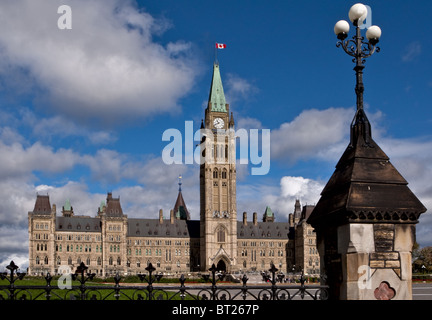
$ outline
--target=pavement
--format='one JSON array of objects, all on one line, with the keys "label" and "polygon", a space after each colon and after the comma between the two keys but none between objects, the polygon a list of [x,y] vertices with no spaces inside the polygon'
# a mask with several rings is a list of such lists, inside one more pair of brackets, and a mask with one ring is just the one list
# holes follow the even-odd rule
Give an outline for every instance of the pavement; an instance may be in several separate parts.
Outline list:
[{"label": "pavement", "polygon": [[432,300],[432,283],[413,283],[412,289],[413,295],[413,300]]}]

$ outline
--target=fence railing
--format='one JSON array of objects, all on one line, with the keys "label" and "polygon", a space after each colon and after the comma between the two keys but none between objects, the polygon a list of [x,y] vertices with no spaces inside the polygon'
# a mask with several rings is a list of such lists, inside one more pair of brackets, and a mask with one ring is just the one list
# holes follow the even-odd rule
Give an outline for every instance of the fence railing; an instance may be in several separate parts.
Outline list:
[{"label": "fence railing", "polygon": [[301,299],[326,300],[328,296],[328,287],[321,285],[306,285],[304,276],[300,276],[300,285],[284,285],[277,273],[278,269],[273,265],[262,278],[267,281],[260,285],[247,285],[248,278],[245,273],[241,279],[241,284],[217,284],[224,279],[225,275],[217,271],[214,265],[209,269],[210,273],[202,276],[207,283],[198,285],[192,284],[185,285],[186,279],[183,274],[179,279],[179,284],[162,284],[158,282],[164,276],[160,273],[155,273],[156,269],[151,264],[145,269],[149,274],[138,274],[141,283],[133,285],[126,285],[120,284],[121,278],[118,273],[114,278],[114,284],[101,284],[97,285],[92,282],[96,274],[87,272],[88,267],[83,263],[78,267],[75,273],[66,276],[66,281],[58,281],[58,285],[52,285],[53,277],[48,273],[44,276],[45,284],[41,285],[19,285],[27,274],[20,271],[12,260],[11,263],[6,267],[8,271],[0,273],[0,279],[7,284],[0,284],[0,300],[286,300]]}]

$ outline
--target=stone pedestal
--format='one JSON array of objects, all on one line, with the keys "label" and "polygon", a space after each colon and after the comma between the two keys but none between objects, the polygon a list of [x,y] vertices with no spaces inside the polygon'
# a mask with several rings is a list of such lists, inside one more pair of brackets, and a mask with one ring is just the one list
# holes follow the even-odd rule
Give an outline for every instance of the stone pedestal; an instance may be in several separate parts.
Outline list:
[{"label": "stone pedestal", "polygon": [[318,247],[321,259],[321,273],[326,275],[326,282],[330,287],[330,299],[358,300],[393,299],[412,300],[411,253],[415,238],[415,226],[419,217],[426,209],[408,187],[408,183],[390,162],[388,157],[372,139],[370,124],[363,109],[359,109],[354,118],[351,129],[351,141],[338,163],[335,171],[322,192],[321,197],[307,221],[316,229]]},{"label": "stone pedestal", "polygon": [[415,226],[411,224],[352,224],[340,226],[338,230],[338,251],[341,256],[341,265],[343,277],[340,292],[340,299],[355,300],[391,299],[404,300],[412,300],[411,259],[411,252],[415,235]]}]

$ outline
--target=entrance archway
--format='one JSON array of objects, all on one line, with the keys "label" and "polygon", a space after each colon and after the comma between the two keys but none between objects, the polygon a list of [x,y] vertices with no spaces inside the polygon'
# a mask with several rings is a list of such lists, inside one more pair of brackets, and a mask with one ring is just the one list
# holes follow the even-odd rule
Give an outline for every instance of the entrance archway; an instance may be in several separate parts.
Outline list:
[{"label": "entrance archway", "polygon": [[225,262],[221,259],[217,264],[217,271],[224,272],[228,271],[226,270],[226,266]]}]

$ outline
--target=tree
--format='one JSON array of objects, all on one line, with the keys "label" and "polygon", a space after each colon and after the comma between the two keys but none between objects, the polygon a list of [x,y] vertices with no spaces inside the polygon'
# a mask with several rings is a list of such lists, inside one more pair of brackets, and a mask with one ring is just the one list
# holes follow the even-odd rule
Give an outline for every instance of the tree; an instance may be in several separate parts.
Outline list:
[{"label": "tree", "polygon": [[[420,249],[415,249],[413,245],[413,269],[419,272],[425,271],[428,272],[432,271],[432,246],[425,247],[419,250]],[[416,251],[418,250],[418,254]]]}]

